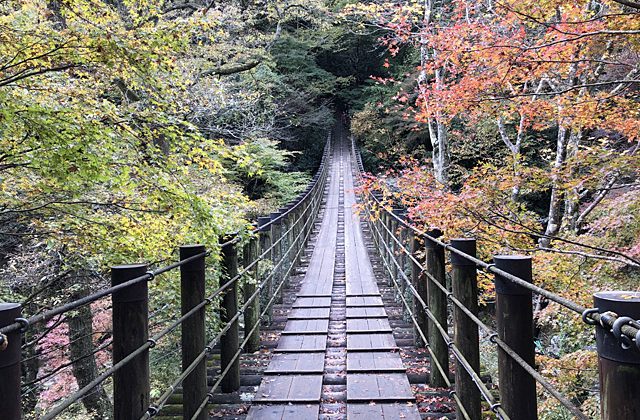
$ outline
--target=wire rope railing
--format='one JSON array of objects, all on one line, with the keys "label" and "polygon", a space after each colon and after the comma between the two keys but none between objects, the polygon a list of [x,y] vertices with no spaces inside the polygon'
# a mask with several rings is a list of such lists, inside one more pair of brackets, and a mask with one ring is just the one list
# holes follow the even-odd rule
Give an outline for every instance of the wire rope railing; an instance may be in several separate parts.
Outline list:
[{"label": "wire rope railing", "polygon": [[[523,419],[537,418],[536,382],[575,418],[582,419],[588,418],[572,400],[563,394],[546,378],[535,369],[534,354],[532,294],[536,294],[579,314],[587,325],[596,325],[599,358],[602,419],[630,419],[640,417],[640,406],[631,395],[640,388],[640,292],[600,292],[593,295],[598,307],[590,309],[532,283],[531,258],[522,256],[495,256],[492,264],[475,257],[476,241],[470,238],[453,239],[448,243],[438,238],[442,235],[438,230],[424,231],[416,227],[399,211],[388,209],[394,205],[391,199],[369,191],[360,195],[360,200],[375,247],[387,277],[422,342],[425,346],[436,369],[431,376],[432,385],[452,387],[448,372],[449,354],[456,360],[456,382],[452,395],[463,418],[480,419],[481,415],[480,398],[501,418]],[[479,329],[498,348],[500,401],[496,400],[479,376]],[[497,317],[497,331],[478,317],[477,272],[492,273],[495,277],[498,304]],[[352,159],[354,173],[361,183],[364,166],[352,137]],[[445,250],[451,254],[451,272],[448,278],[445,269]],[[454,338],[449,334],[449,312],[447,301],[453,314]],[[625,407],[613,406],[624,402],[619,393],[626,395]],[[629,382],[634,382],[629,392]]]},{"label": "wire rope railing", "polygon": [[[114,419],[151,418],[158,414],[181,385],[190,391],[183,394],[184,418],[205,419],[208,414],[205,409],[215,389],[221,386],[224,393],[239,389],[239,359],[242,352],[258,350],[261,323],[270,319],[274,304],[282,299],[282,293],[300,259],[312,232],[324,195],[331,151],[331,139],[329,135],[319,168],[306,190],[290,203],[271,215],[258,218],[253,231],[241,238],[238,232],[222,237],[218,248],[222,257],[218,288],[206,294],[206,258],[214,252],[201,245],[180,246],[180,261],[150,271],[145,263],[112,267],[112,283],[109,287],[27,318],[21,317],[21,304],[0,304],[0,407],[5,419],[21,419],[21,376],[20,371],[22,335],[30,326],[43,323],[107,297],[112,298],[113,364],[84,386],[63,399],[52,409],[41,416],[44,420],[53,419],[93,392],[109,378],[113,379]],[[150,336],[148,303],[149,286],[156,277],[176,269],[180,271],[181,293],[181,315]],[[149,352],[165,337],[181,327],[182,370],[155,401],[150,401]],[[220,372],[211,390],[207,391],[206,361],[216,347],[220,349]],[[220,326],[214,338],[206,342],[205,319],[207,306],[219,310]],[[238,247],[243,244],[243,268],[238,270]],[[243,296],[238,296],[239,282],[244,278],[251,278],[243,286]],[[239,342],[241,318],[244,322],[244,339]]]}]

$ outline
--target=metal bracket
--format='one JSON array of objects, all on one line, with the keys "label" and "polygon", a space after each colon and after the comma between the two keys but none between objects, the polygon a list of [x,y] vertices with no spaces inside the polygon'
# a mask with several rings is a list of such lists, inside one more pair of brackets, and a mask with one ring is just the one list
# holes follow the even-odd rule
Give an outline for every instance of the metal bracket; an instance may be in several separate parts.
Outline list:
[{"label": "metal bracket", "polygon": [[620,341],[621,347],[625,350],[631,348],[632,343],[630,338],[623,334],[621,330],[623,326],[628,324],[634,321],[634,319],[629,317],[624,316],[618,318],[614,323],[612,327],[612,332],[615,337]]},{"label": "metal bracket", "polygon": [[586,309],[586,310],[582,312],[582,319],[585,324],[594,326],[597,325],[597,322],[588,316],[595,313],[599,313],[599,308],[593,308],[591,309]]}]

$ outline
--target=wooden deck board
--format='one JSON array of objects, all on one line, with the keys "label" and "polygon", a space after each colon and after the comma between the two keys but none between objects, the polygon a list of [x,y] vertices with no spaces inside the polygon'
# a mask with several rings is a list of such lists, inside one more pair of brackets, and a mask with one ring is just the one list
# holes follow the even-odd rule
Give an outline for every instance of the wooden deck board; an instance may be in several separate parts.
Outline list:
[{"label": "wooden deck board", "polygon": [[303,402],[316,403],[320,401],[322,386],[322,375],[296,375],[264,376],[253,402],[266,402],[270,403],[281,402]]},{"label": "wooden deck board", "polygon": [[383,307],[382,297],[376,296],[363,296],[365,297],[348,296],[346,299],[346,307]]},{"label": "wooden deck board", "polygon": [[346,319],[353,318],[387,318],[387,315],[385,309],[381,307],[346,307]]},{"label": "wooden deck board", "polygon": [[284,335],[279,338],[278,347],[274,350],[278,352],[313,351],[326,351],[327,334],[317,334],[313,335]]},{"label": "wooden deck board", "polygon": [[413,401],[414,397],[409,383],[406,374],[402,373],[347,373],[347,402],[360,401],[360,402],[373,401]]},{"label": "wooden deck board", "polygon": [[329,319],[297,319],[287,321],[284,331],[287,332],[303,332],[308,334],[311,331],[315,331],[318,333],[326,333],[328,329]]},{"label": "wooden deck board", "polygon": [[391,327],[387,318],[348,318],[347,321],[347,325],[346,327],[347,333],[361,332],[365,331],[374,332],[392,332]]},{"label": "wooden deck board", "polygon": [[347,351],[352,350],[359,350],[363,351],[372,350],[377,350],[396,349],[396,344],[392,334],[390,333],[373,333],[369,334],[347,334]]},{"label": "wooden deck board", "polygon": [[421,417],[416,405],[412,403],[403,403],[371,404],[351,404],[347,404],[347,419],[352,420],[420,420]]},{"label": "wooden deck board", "polygon": [[383,351],[377,352],[348,352],[347,357],[347,372],[351,373],[360,372],[373,372],[396,371],[404,371],[405,369],[400,356],[397,352]]},{"label": "wooden deck board", "polygon": [[319,406],[310,404],[279,404],[277,405],[252,405],[252,406],[246,418],[248,420],[287,420],[296,419],[300,420],[307,419],[317,419],[319,412]]},{"label": "wooden deck board", "polygon": [[298,297],[293,304],[293,308],[330,308],[331,304],[331,297]]},{"label": "wooden deck board", "polygon": [[295,308],[289,313],[288,318],[289,320],[298,319],[317,319],[324,318],[328,319],[330,312],[330,308]]},{"label": "wooden deck board", "polygon": [[306,353],[302,354],[296,353],[277,353],[273,355],[267,368],[265,371],[266,374],[280,374],[295,373],[299,374],[316,373],[322,373],[324,368],[325,353],[321,352],[316,353]]}]

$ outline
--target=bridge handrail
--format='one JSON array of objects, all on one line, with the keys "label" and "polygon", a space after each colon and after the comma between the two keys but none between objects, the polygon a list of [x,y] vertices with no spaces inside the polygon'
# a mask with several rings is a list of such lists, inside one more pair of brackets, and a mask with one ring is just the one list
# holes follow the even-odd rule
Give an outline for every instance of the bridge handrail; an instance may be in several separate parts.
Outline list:
[{"label": "bridge handrail", "polygon": [[[254,269],[257,277],[257,264],[267,259],[274,260],[267,273],[261,274],[255,291],[245,299],[241,308],[228,320],[217,334],[171,384],[167,390],[152,404],[147,407],[147,411],[140,418],[148,419],[156,415],[182,383],[212,351],[222,338],[234,325],[237,329],[237,322],[247,309],[261,299],[266,286],[272,287],[274,278],[278,277],[276,290],[269,290],[272,294],[250,330],[232,358],[223,369],[207,396],[194,416],[195,419],[206,406],[214,391],[232,368],[254,333],[269,313],[280,292],[286,283],[312,232],[311,227],[315,220],[320,207],[328,173],[328,163],[331,152],[331,135],[328,135],[319,168],[306,190],[295,200],[282,208],[280,212],[274,213],[267,223],[255,223],[249,234],[254,242],[261,233],[283,223],[287,228],[278,232],[279,237],[270,239],[268,246],[262,248],[259,254],[250,256],[241,270],[227,280],[203,300],[102,373],[88,384],[66,398],[41,418],[45,420],[54,418],[137,357],[154,347],[158,341],[213,302],[215,298],[223,294]],[[150,281],[162,274],[211,255],[213,251],[205,251],[160,268],[148,271],[144,274],[27,318],[19,318],[14,322],[0,328],[0,352],[4,350],[3,343],[8,343],[7,334],[22,334],[30,325],[45,322],[55,317],[146,281]],[[219,245],[219,251],[241,244],[239,232],[224,237],[231,237]],[[39,382],[45,378],[39,378],[34,382]],[[296,220],[288,220],[294,216]]]},{"label": "bridge handrail", "polygon": [[[515,351],[499,338],[496,331],[484,323],[457,299],[453,295],[446,287],[426,270],[423,265],[419,265],[422,274],[427,276],[446,296],[449,300],[464,312],[474,323],[488,334],[490,341],[500,347],[524,369],[567,409],[578,418],[587,420],[587,416],[583,413],[565,397],[550,383],[522,359]],[[434,324],[449,347],[465,369],[473,378],[478,387],[481,388],[481,380],[470,364],[450,338],[449,334],[436,318],[410,281],[407,275],[402,271],[396,259],[391,258],[407,286],[411,289],[412,297],[419,302],[423,310]],[[481,395],[491,406],[495,406],[496,402],[482,384]],[[394,242],[406,250],[386,226],[381,224],[390,235]],[[394,253],[387,245],[382,243],[388,254]],[[392,274],[387,262],[382,261],[390,274]],[[402,295],[400,295],[406,307],[410,309],[408,304]],[[418,328],[422,339],[427,342],[422,331]],[[503,411],[500,416],[505,419],[509,418]],[[413,315],[412,320],[417,327],[417,320]],[[380,234],[378,227],[374,226],[379,238]],[[417,260],[411,256],[412,262]],[[394,278],[393,283],[397,284]]]}]

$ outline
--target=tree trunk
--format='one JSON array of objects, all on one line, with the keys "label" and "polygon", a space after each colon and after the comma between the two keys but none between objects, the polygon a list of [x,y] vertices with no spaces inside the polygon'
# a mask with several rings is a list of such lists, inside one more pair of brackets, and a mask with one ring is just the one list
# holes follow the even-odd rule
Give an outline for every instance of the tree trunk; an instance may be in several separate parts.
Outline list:
[{"label": "tree trunk", "polygon": [[520,172],[519,165],[521,146],[524,133],[525,121],[525,115],[520,113],[520,119],[517,130],[515,142],[512,142],[507,132],[507,130],[502,117],[497,117],[497,122],[498,130],[504,143],[509,149],[511,153],[513,161],[512,163],[513,167],[514,177],[516,178],[515,183],[512,189],[511,199],[515,202],[519,198],[521,186],[519,180]]},{"label": "tree trunk", "polygon": [[[578,188],[572,188],[570,192],[567,193],[565,200],[565,212],[564,216],[570,229],[575,232],[577,231],[577,222],[579,214],[580,198],[581,196]],[[567,155],[567,161],[577,155],[581,134],[581,130],[572,130],[568,140]],[[577,173],[577,165],[574,164],[571,174],[572,179]]]},{"label": "tree trunk", "polygon": [[[98,369],[94,353],[95,347],[93,341],[93,327],[92,323],[93,317],[90,305],[84,305],[77,309],[75,312],[71,313],[67,321],[69,329],[68,333],[70,342],[69,346],[70,352],[70,358],[73,362],[72,366],[72,370],[77,382],[79,388],[86,386],[98,376]],[[92,418],[96,420],[110,417],[112,410],[111,404],[102,386],[97,386],[94,390],[88,393],[82,400],[83,405]]]},{"label": "tree trunk", "polygon": [[[439,111],[435,111],[435,115],[429,117],[427,121],[428,125],[430,142],[432,147],[432,165],[436,181],[445,187],[448,186],[448,170],[449,166],[448,143],[448,137],[447,128],[443,122],[443,117]],[[425,95],[427,74],[426,72],[427,64],[430,59],[429,49],[427,40],[424,35],[421,39],[420,52],[421,69],[418,79],[418,84],[421,95]],[[433,3],[429,0],[425,0],[423,4],[424,9],[423,22],[423,33],[428,32],[433,8]],[[443,69],[436,69],[435,74],[435,83],[436,89],[442,88],[444,83],[443,78]],[[431,56],[435,59],[436,55],[436,51],[431,51]],[[425,107],[429,106],[425,100]],[[429,108],[426,114],[430,114]]]},{"label": "tree trunk", "polygon": [[543,237],[539,239],[539,243],[540,247],[547,248],[549,247],[554,236],[558,234],[562,225],[563,213],[562,211],[564,194],[561,184],[560,171],[566,161],[567,139],[567,128],[559,124],[557,139],[556,157],[553,165],[552,182],[552,189],[548,214],[546,229]]}]

